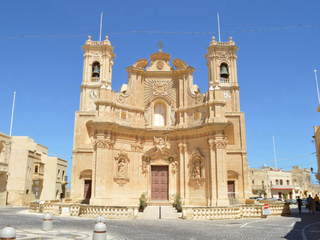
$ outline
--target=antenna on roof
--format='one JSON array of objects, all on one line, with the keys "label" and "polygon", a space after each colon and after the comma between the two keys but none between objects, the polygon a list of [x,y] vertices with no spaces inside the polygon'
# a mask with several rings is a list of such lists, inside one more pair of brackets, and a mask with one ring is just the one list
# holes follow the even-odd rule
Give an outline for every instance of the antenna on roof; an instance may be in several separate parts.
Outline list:
[{"label": "antenna on roof", "polygon": [[219,38],[219,42],[221,42],[220,31],[220,26],[219,17],[219,13],[217,13],[218,25],[218,30]]},{"label": "antenna on roof", "polygon": [[100,30],[99,42],[100,41],[101,41],[102,25],[103,11],[101,14]]}]

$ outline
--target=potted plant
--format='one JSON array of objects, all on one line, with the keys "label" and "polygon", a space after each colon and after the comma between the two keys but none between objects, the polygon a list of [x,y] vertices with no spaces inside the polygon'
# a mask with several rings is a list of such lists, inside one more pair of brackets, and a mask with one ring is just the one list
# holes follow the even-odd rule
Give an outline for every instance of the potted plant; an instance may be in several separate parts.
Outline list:
[{"label": "potted plant", "polygon": [[172,204],[175,209],[176,207],[176,194],[172,194],[172,198],[174,199],[173,204]]},{"label": "potted plant", "polygon": [[182,212],[182,208],[180,198],[180,194],[176,194],[175,197],[175,199],[174,204],[177,211],[178,212]]},{"label": "potted plant", "polygon": [[140,198],[139,201],[139,212],[143,212],[144,210],[147,206],[146,197],[146,193],[142,193]]}]

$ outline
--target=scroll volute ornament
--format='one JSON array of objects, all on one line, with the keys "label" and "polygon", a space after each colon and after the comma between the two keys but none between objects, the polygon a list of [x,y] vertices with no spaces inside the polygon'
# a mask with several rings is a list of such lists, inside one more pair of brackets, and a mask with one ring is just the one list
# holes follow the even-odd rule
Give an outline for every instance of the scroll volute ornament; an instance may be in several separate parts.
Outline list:
[{"label": "scroll volute ornament", "polygon": [[112,149],[114,145],[114,139],[112,135],[110,134],[100,134],[96,135],[92,138],[91,139],[92,144],[97,148],[105,148]]}]

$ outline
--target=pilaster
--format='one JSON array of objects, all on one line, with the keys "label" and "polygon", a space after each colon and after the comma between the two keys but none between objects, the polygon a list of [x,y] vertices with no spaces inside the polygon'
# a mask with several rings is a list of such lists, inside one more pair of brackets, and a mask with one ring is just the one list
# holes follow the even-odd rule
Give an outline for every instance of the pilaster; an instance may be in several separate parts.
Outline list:
[{"label": "pilaster", "polygon": [[185,157],[187,150],[187,145],[184,140],[183,142],[179,143],[178,146],[179,150],[180,164],[179,163],[180,169],[180,190],[180,194],[181,200],[183,205],[185,205],[186,193],[186,189],[187,185],[185,167],[186,169],[186,161]]}]

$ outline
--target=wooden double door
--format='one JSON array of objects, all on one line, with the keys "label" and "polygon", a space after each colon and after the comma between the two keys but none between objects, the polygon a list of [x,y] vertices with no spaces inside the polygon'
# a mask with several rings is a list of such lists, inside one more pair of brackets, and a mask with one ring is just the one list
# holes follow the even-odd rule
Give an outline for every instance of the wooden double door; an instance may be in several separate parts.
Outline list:
[{"label": "wooden double door", "polygon": [[168,170],[168,166],[151,166],[151,200],[168,200],[168,185],[169,179]]}]

